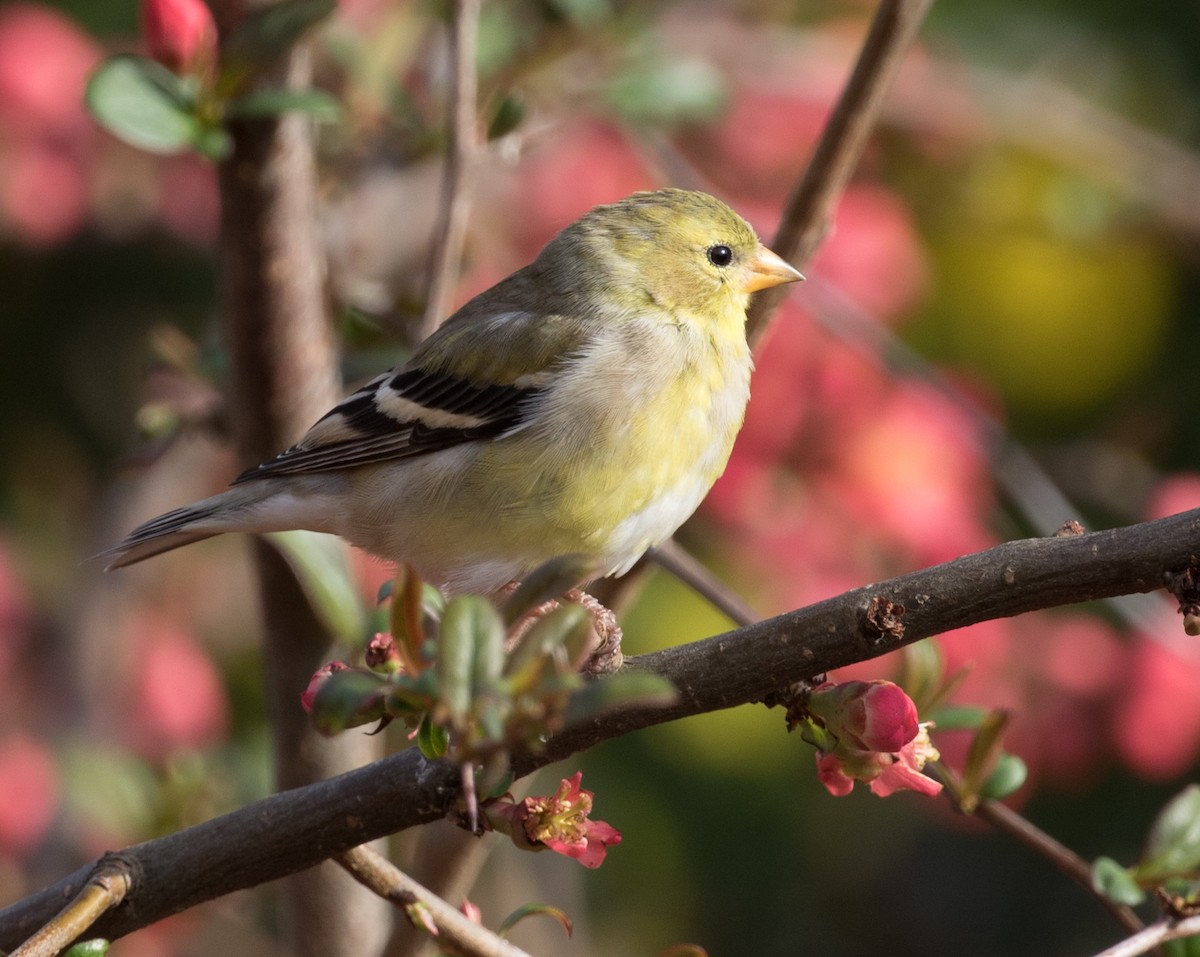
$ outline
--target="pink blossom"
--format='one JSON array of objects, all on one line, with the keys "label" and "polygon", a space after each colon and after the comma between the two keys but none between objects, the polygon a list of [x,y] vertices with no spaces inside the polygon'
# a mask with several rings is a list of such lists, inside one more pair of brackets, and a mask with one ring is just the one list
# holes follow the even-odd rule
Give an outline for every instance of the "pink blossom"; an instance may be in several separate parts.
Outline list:
[{"label": "pink blossom", "polygon": [[322,665],[312,676],[308,685],[301,695],[301,705],[305,712],[311,715],[313,711],[313,704],[321,687],[331,675],[339,671],[348,670],[350,666],[343,662],[335,660]]},{"label": "pink blossom", "polygon": [[150,56],[175,72],[182,74],[206,74],[216,62],[217,31],[209,7],[201,0],[142,0],[142,29]]},{"label": "pink blossom", "polygon": [[595,868],[601,865],[609,847],[621,843],[621,834],[609,824],[589,819],[593,803],[593,792],[580,789],[582,772],[577,772],[571,779],[563,779],[557,793],[544,797],[528,797],[514,804],[511,799],[494,802],[484,809],[492,826],[509,834],[519,846],[534,849],[547,848],[577,860],[586,867]]},{"label": "pink blossom", "polygon": [[826,730],[837,738],[842,745],[855,750],[875,752],[897,752],[916,737],[918,730],[917,708],[907,694],[896,684],[883,680],[851,681],[836,685],[827,685],[812,692],[806,703],[807,712],[821,719]]},{"label": "pink blossom", "polygon": [[53,760],[48,751],[42,744],[25,734],[17,733],[0,742],[0,814],[0,853],[19,854],[29,852],[42,840],[52,821],[58,805],[58,779]]},{"label": "pink blossom", "polygon": [[1116,721],[1113,731],[1117,748],[1134,771],[1152,780],[1168,780],[1186,771],[1200,751],[1200,662],[1195,654],[1177,653],[1159,641],[1143,635],[1134,643],[1132,660],[1123,695],[1115,714]]},{"label": "pink blossom", "polygon": [[1188,472],[1166,477],[1158,484],[1145,508],[1145,519],[1150,520],[1164,517],[1200,507],[1200,474]]},{"label": "pink blossom", "polygon": [[220,677],[210,657],[187,635],[170,623],[148,619],[142,622],[138,642],[138,655],[127,716],[127,734],[133,746],[148,757],[161,758],[178,749],[204,748],[216,743],[225,735],[229,721],[229,708]]},{"label": "pink blossom", "polygon": [[912,790],[929,797],[935,797],[943,786],[921,772],[928,760],[938,760],[939,755],[929,739],[927,725],[922,724],[916,736],[896,753],[841,749],[817,754],[818,779],[833,796],[845,796],[851,792],[856,781],[866,782],[873,793],[880,797],[886,797],[900,790]]}]

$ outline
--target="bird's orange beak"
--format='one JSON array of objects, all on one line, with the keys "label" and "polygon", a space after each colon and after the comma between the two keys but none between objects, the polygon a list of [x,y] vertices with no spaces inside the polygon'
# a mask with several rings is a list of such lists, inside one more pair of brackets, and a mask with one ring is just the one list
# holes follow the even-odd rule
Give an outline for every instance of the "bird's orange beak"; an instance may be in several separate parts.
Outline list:
[{"label": "bird's orange beak", "polygon": [[800,281],[806,279],[800,272],[778,255],[760,244],[756,254],[750,263],[750,274],[741,291],[749,293],[785,283]]}]

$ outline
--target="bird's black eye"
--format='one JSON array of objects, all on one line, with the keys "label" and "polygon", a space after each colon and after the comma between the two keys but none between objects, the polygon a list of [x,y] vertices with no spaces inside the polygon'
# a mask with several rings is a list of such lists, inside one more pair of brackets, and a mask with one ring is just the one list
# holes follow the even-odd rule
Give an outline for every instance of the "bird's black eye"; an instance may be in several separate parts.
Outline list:
[{"label": "bird's black eye", "polygon": [[718,267],[724,267],[729,265],[733,260],[733,251],[728,245],[718,244],[709,247],[707,250],[707,259],[714,265]]}]

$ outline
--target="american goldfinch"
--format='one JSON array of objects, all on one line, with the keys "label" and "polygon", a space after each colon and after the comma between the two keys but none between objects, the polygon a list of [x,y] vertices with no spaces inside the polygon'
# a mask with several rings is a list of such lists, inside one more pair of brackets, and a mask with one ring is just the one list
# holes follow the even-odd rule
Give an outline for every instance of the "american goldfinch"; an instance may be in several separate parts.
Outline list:
[{"label": "american goldfinch", "polygon": [[552,557],[582,553],[607,575],[625,572],[647,549],[666,540],[691,515],[725,467],[748,400],[752,360],[745,333],[746,309],[751,292],[804,277],[759,241],[751,227],[725,204],[704,193],[664,188],[595,208],[554,237],[534,261],[465,304],[416,350],[409,362],[370,381],[321,418],[294,446],[240,475],[228,491],[152,519],[107,553],[114,569],[216,534],[304,529],[334,533],[386,560],[411,562],[425,579],[452,593],[491,593]]}]

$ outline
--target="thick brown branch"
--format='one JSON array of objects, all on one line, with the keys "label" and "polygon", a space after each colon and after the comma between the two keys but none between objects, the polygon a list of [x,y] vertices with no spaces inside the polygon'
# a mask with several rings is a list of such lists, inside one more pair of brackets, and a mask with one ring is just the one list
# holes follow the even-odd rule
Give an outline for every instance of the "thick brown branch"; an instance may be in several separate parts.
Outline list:
[{"label": "thick brown branch", "polygon": [[[540,753],[516,755],[514,765],[519,776],[623,734],[674,719],[771,698],[784,685],[836,667],[873,658],[909,642],[985,620],[1121,594],[1150,592],[1160,587],[1165,573],[1188,566],[1200,557],[1200,509],[1149,523],[1073,537],[1020,540],[849,592],[802,609],[694,643],[626,660],[625,667],[653,671],[671,679],[681,693],[676,706],[606,714],[553,736]],[[300,870],[366,841],[444,816],[457,797],[458,768],[449,762],[429,763],[412,749],[330,780],[279,794],[182,832],[132,847],[122,854],[143,870],[144,879],[123,904],[96,925],[96,933],[116,937],[206,900]],[[48,920],[91,874],[91,866],[0,912],[0,948],[13,946]],[[889,601],[900,626],[882,634],[869,622],[869,610]]]}]

